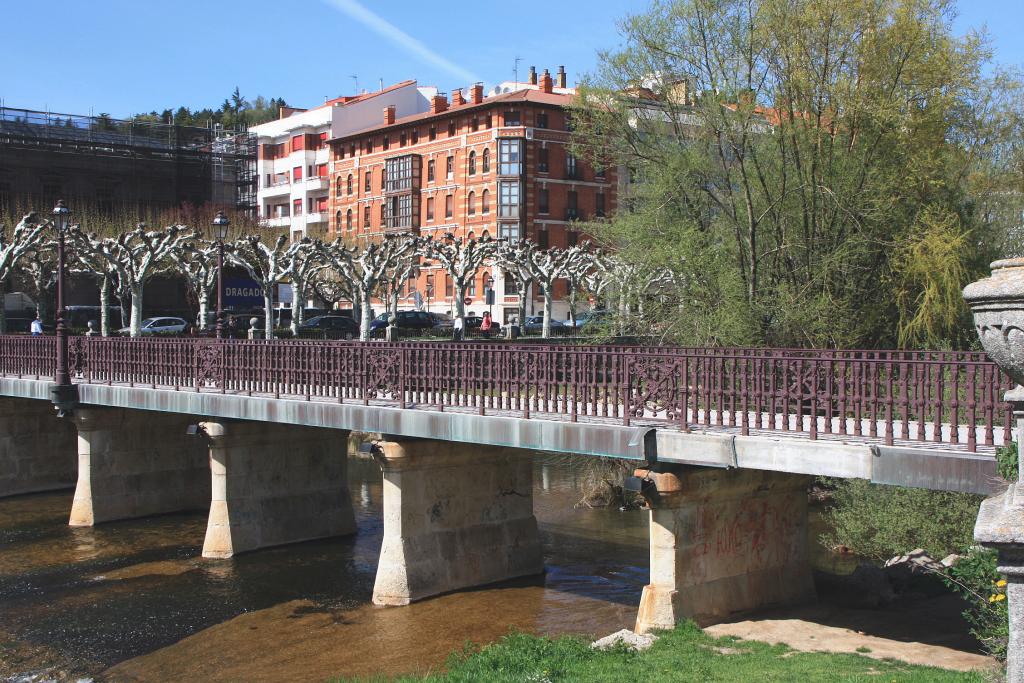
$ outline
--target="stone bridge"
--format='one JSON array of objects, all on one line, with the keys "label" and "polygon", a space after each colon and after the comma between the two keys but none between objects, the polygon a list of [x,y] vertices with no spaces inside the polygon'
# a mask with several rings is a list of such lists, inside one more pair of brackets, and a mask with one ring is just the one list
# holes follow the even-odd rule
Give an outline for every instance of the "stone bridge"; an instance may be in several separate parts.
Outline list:
[{"label": "stone bridge", "polygon": [[806,548],[809,476],[857,477],[881,483],[988,494],[1001,486],[995,472],[995,448],[1010,441],[1011,409],[1002,396],[1014,383],[982,353],[552,346],[476,343],[395,343],[69,338],[68,356],[73,391],[57,401],[67,417],[59,419],[50,402],[60,347],[53,337],[0,336],[0,497],[76,485],[69,523],[83,525],[189,509],[210,510],[203,557],[228,558],[242,551],[356,532],[346,481],[348,431],[382,433],[373,451],[384,472],[384,538],[374,593],[377,604],[400,605],[437,594],[544,571],[533,509],[531,451],[544,450],[636,461],[636,484],[650,505],[651,579],[643,594],[637,628],[667,627],[686,617],[709,622],[735,612],[810,598],[813,592]]}]

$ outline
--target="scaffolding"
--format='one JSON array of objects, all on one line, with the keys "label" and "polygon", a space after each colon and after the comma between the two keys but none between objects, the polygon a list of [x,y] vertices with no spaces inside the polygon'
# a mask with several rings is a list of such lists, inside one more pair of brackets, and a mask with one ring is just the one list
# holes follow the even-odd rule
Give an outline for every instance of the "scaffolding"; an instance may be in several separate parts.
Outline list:
[{"label": "scaffolding", "polygon": [[[224,206],[234,206],[240,210],[254,211],[256,204],[256,137],[246,130],[227,129],[212,123],[206,127],[170,124],[141,119],[115,119],[105,115],[89,116],[23,109],[0,106],[0,150],[22,150],[60,155],[66,159],[68,155],[127,159],[173,165],[174,173],[189,201],[200,199]],[[137,197],[138,201],[145,202],[146,197]]]}]

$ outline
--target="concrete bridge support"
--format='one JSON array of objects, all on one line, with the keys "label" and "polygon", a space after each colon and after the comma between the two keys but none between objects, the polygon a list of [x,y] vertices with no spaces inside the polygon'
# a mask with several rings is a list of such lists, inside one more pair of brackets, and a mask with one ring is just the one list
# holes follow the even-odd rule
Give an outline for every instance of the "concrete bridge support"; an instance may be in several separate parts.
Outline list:
[{"label": "concrete bridge support", "polygon": [[72,419],[78,431],[78,478],[70,519],[70,526],[91,526],[98,523],[165,513],[206,508],[210,489],[205,440],[187,434],[188,425],[195,420],[188,415],[116,408],[80,406],[74,410]]},{"label": "concrete bridge support", "polygon": [[750,609],[811,599],[815,596],[807,553],[807,488],[810,477],[763,471],[672,466],[670,470],[657,473],[640,470],[636,473],[645,479],[645,495],[650,505],[650,584],[644,588],[635,631],[672,628],[677,622],[689,618],[703,624]]},{"label": "concrete bridge support", "polygon": [[373,595],[375,605],[402,605],[438,594],[543,572],[543,565],[537,523],[533,513],[532,463],[528,455],[513,449],[428,440],[380,441],[374,451],[384,473],[384,536]]},{"label": "concrete bridge support", "polygon": [[212,496],[209,500],[209,519],[202,555],[207,558],[228,558],[239,553],[265,547],[354,533],[356,528],[347,479],[348,431],[259,422],[213,421],[201,423],[210,443],[210,469],[212,477]]},{"label": "concrete bridge support", "polygon": [[73,487],[76,479],[76,433],[73,425],[58,418],[52,403],[33,399],[11,398],[0,398],[0,497]]}]

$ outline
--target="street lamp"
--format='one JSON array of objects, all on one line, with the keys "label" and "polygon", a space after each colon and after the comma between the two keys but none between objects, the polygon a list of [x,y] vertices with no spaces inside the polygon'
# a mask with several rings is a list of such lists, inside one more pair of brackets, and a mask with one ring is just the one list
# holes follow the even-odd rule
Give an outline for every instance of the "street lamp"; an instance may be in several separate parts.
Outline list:
[{"label": "street lamp", "polygon": [[430,301],[433,294],[434,286],[434,274],[431,273],[426,275],[426,287],[427,309],[428,313],[430,310]]},{"label": "street lamp", "polygon": [[69,371],[69,359],[67,330],[65,322],[66,311],[64,290],[65,286],[65,239],[70,220],[70,210],[62,200],[58,200],[53,210],[53,224],[57,232],[58,239],[57,244],[57,306],[56,317],[57,359],[55,378],[55,386],[52,391],[52,400],[61,416],[66,415],[76,402],[75,389],[71,382]]},{"label": "street lamp", "polygon": [[227,236],[230,221],[223,211],[218,211],[212,223],[218,246],[218,262],[216,314],[216,339],[223,338],[224,319],[223,298],[224,241]]}]

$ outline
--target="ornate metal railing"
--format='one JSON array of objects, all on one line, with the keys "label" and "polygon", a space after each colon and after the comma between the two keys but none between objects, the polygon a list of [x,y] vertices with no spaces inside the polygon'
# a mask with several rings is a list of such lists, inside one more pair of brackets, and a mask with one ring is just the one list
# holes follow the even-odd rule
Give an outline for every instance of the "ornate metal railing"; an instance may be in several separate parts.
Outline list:
[{"label": "ornate metal railing", "polygon": [[[981,353],[851,350],[756,349],[492,344],[272,341],[243,341],[188,338],[146,339],[72,337],[69,362],[74,381],[198,391],[212,391],[423,408],[558,419],[670,425],[681,430],[723,428],[746,434],[758,431],[787,432],[815,439],[827,436],[954,445],[969,451],[1010,441],[1010,409],[1001,396],[1013,382]],[[46,377],[54,375],[56,346],[53,337],[0,336],[0,374],[27,377]]]}]

